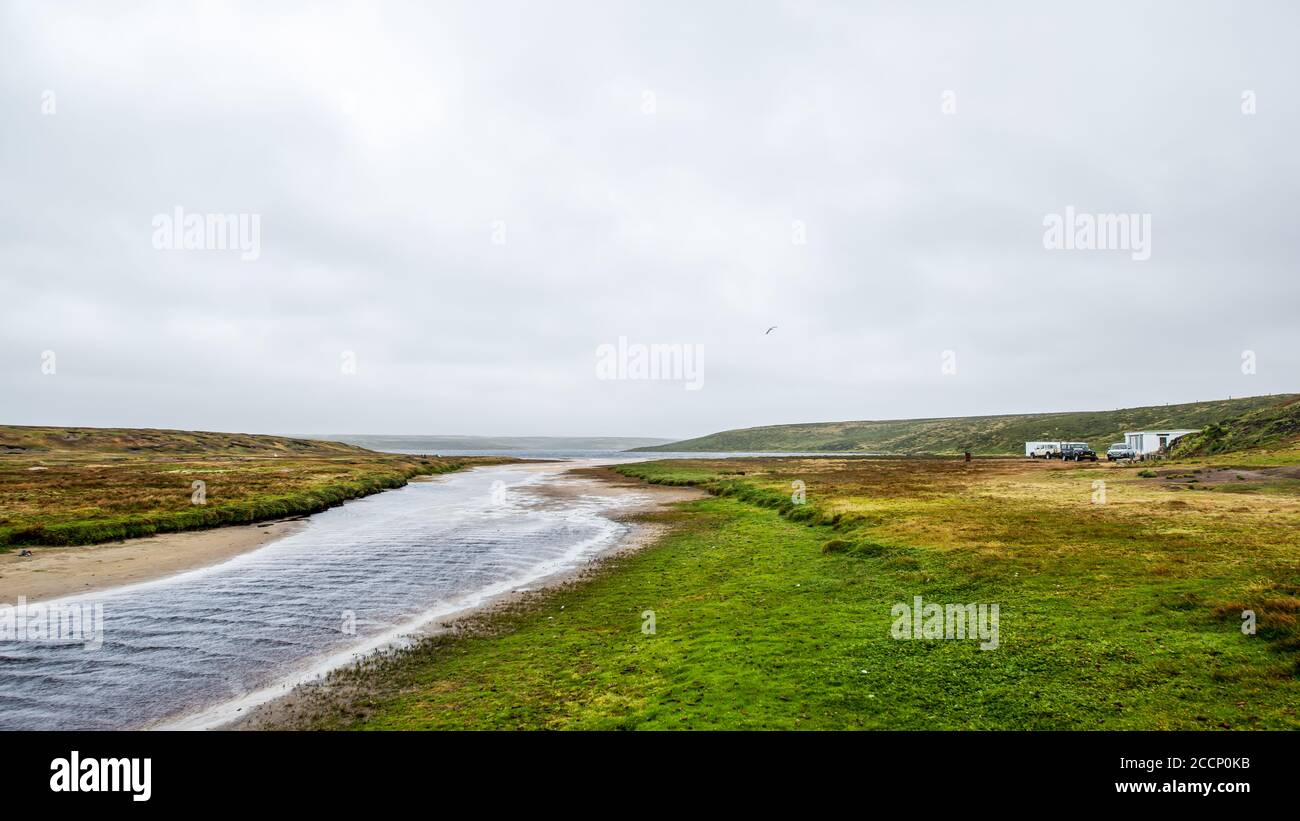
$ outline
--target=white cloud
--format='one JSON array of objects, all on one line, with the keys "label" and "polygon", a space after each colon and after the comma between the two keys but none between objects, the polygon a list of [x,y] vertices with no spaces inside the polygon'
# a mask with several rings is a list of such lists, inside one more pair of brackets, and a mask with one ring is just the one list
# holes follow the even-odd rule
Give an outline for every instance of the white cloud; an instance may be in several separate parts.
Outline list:
[{"label": "white cloud", "polygon": [[[88,4],[6,4],[0,14],[0,403],[1,421],[281,431],[694,434],[735,426],[793,421],[1098,408],[1294,390],[1300,358],[1294,315],[1299,248],[1290,207],[1297,180],[1295,10],[1282,2],[1258,7],[1248,27],[1215,10],[1104,4],[1066,12],[1026,3],[994,20],[957,5],[917,15],[912,5],[790,4],[772,8],[661,4],[636,10],[580,4],[284,6],[173,3],[122,9]],[[1148,263],[1102,252],[1044,252],[1041,218],[1070,204],[1089,212],[1150,212],[1155,245]],[[253,264],[220,252],[158,252],[150,246],[150,218],[177,205],[196,212],[261,214],[262,257]],[[594,380],[594,349],[617,339],[706,345],[706,388]],[[940,377],[938,355],[957,351],[959,378]],[[357,352],[357,377],[339,378],[340,351]],[[1258,375],[1239,373],[1242,348],[1259,352]],[[1258,114],[1240,114],[1241,89],[1257,90]],[[59,353],[58,375],[40,375],[39,354]],[[954,90],[958,113],[941,113],[941,92]],[[44,90],[57,93],[57,114],[41,114]],[[795,219],[806,228],[807,244],[790,241]],[[491,242],[500,220],[507,243]]]}]

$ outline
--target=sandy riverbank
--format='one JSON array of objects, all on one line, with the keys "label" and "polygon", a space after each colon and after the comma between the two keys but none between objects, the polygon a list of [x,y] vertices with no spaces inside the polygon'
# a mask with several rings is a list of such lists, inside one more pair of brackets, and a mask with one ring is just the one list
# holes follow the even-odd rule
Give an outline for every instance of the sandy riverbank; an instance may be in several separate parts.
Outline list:
[{"label": "sandy riverbank", "polygon": [[32,546],[33,557],[20,557],[18,548],[0,556],[0,603],[14,604],[20,596],[35,602],[148,581],[216,564],[290,534],[304,526],[305,520],[294,519],[272,522],[166,534],[99,545],[71,547]]},{"label": "sandy riverbank", "polygon": [[[493,614],[527,607],[554,588],[581,583],[608,563],[652,545],[668,531],[665,525],[642,520],[649,514],[665,510],[672,504],[706,497],[706,493],[694,488],[650,485],[621,476],[601,466],[578,467],[532,489],[539,505],[547,504],[547,500],[575,496],[603,496],[613,500],[635,494],[641,501],[612,508],[606,515],[629,526],[622,538],[583,565],[539,579],[479,604],[452,612],[426,625],[412,639],[448,633],[468,633],[488,629]],[[245,706],[227,705],[227,714],[239,713],[234,720],[183,722],[171,725],[178,728],[212,728],[230,730],[291,729],[302,725],[308,717],[365,694],[356,693],[346,677],[327,675],[284,687],[281,695],[251,699]],[[383,650],[361,656],[364,665],[382,663]]]}]

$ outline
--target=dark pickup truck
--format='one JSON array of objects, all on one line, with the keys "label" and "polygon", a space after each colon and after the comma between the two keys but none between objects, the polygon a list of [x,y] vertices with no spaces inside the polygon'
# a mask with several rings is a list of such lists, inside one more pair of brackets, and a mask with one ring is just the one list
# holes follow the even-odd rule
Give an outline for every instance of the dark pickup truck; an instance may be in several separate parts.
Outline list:
[{"label": "dark pickup truck", "polygon": [[1098,459],[1096,452],[1089,447],[1078,445],[1068,445],[1062,448],[1061,455],[1062,459],[1068,461],[1091,461],[1096,462]]}]

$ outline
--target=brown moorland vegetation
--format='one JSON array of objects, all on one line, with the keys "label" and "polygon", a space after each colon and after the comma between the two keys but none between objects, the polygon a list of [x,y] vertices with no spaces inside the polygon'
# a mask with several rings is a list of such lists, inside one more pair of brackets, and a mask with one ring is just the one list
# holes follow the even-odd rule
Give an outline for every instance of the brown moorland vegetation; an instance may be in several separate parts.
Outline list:
[{"label": "brown moorland vegetation", "polygon": [[[0,553],[20,545],[65,545],[92,544],[165,532],[248,523],[315,512],[360,496],[401,486],[413,477],[449,472],[468,465],[503,461],[480,458],[449,459],[381,453],[340,443],[260,435],[160,430],[0,426]],[[202,494],[196,495],[196,482],[201,482]]]}]

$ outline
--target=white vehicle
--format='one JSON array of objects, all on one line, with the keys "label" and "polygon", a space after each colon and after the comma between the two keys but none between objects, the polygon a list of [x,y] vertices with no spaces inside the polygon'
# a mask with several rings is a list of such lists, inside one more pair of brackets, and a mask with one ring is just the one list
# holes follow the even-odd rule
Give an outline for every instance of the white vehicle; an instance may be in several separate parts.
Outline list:
[{"label": "white vehicle", "polygon": [[1136,450],[1124,442],[1111,444],[1108,449],[1106,455],[1108,461],[1111,461],[1136,458],[1137,454]]},{"label": "white vehicle", "polygon": [[1040,450],[1045,447],[1050,448],[1055,447],[1059,447],[1060,443],[1056,441],[1026,441],[1024,444],[1024,456],[1032,458],[1043,458]]},{"label": "white vehicle", "polygon": [[1072,442],[1060,441],[1058,442],[1034,442],[1026,443],[1027,455],[1031,458],[1061,458],[1063,450],[1071,448],[1087,448],[1087,442]]}]

